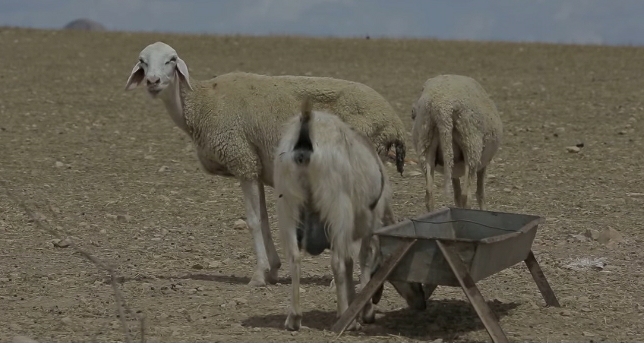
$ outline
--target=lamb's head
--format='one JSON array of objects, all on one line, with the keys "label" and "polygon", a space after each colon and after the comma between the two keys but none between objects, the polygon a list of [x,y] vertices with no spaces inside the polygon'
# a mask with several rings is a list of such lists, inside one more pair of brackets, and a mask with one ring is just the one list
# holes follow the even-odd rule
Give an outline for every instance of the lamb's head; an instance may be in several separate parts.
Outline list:
[{"label": "lamb's head", "polygon": [[192,87],[189,81],[189,74],[187,66],[183,60],[179,58],[177,52],[170,46],[162,42],[156,42],[149,45],[142,50],[139,56],[139,60],[135,65],[127,81],[125,89],[130,91],[145,81],[148,93],[154,98],[170,86],[177,83],[178,81],[183,82],[192,90]]}]

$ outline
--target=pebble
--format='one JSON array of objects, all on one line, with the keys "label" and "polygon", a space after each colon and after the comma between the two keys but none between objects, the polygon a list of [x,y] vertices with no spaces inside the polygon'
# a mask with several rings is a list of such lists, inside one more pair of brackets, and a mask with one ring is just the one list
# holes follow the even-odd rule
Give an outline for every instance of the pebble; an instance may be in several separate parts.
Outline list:
[{"label": "pebble", "polygon": [[569,146],[567,147],[566,148],[567,152],[572,153],[576,153],[580,152],[581,149],[579,147],[575,146]]},{"label": "pebble", "polygon": [[236,230],[246,230],[248,229],[248,225],[247,224],[243,219],[239,219],[234,222],[233,227]]},{"label": "pebble", "polygon": [[159,172],[166,172],[170,170],[171,169],[167,166],[161,166],[158,171]]},{"label": "pebble", "polygon": [[55,162],[55,166],[56,168],[60,168],[64,167],[64,163],[60,162],[61,161],[57,161]]}]

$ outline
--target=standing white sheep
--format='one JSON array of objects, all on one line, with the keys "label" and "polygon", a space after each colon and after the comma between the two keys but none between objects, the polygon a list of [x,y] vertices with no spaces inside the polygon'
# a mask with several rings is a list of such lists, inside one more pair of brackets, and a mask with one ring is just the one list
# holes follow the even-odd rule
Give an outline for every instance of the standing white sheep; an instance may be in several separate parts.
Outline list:
[{"label": "standing white sheep", "polygon": [[[421,167],[426,177],[426,195],[425,199],[427,210],[432,211],[434,207],[433,192],[434,169],[445,176],[445,193],[449,195],[449,179],[453,185],[455,206],[468,208],[469,184],[477,173],[477,188],[476,192],[479,208],[485,210],[484,187],[487,167],[500,146],[503,132],[503,126],[496,106],[480,84],[470,77],[457,75],[441,75],[429,79],[425,82],[420,97],[412,106],[412,140],[419,157]],[[463,191],[459,180],[462,175],[466,177]]]},{"label": "standing white sheep", "polygon": [[281,125],[298,110],[302,97],[310,97],[315,107],[332,110],[356,130],[365,134],[376,146],[383,157],[391,146],[395,146],[398,172],[402,173],[405,153],[404,135],[405,131],[401,120],[387,101],[373,89],[361,83],[322,77],[280,76],[267,76],[238,72],[225,74],[206,81],[191,81],[186,64],[172,47],[162,42],[157,42],[144,47],[127,81],[125,89],[129,91],[144,82],[151,97],[161,99],[175,124],[189,135],[195,144],[198,158],[204,170],[210,174],[238,178],[243,192],[248,225],[253,237],[257,264],[255,272],[249,284],[255,287],[277,282],[277,273],[281,263],[273,243],[269,226],[263,185],[273,186],[273,163],[274,151],[279,139]]},{"label": "standing white sheep", "polygon": [[[289,330],[300,329],[302,314],[299,300],[301,264],[301,249],[312,255],[317,255],[329,247],[331,251],[331,265],[336,285],[338,317],[346,310],[354,297],[353,272],[353,247],[359,243],[360,281],[362,288],[369,282],[371,275],[378,267],[380,256],[379,244],[372,232],[381,227],[386,211],[390,211],[391,191],[388,178],[382,162],[368,139],[351,128],[337,116],[323,111],[312,111],[310,103],[305,100],[302,105],[301,115],[295,116],[287,122],[277,148],[274,170],[278,220],[282,239],[289,260],[292,288],[291,303],[285,326]],[[421,308],[425,308],[425,298],[421,286],[407,283],[396,283],[396,288],[410,304],[419,303]],[[367,302],[362,313],[363,322],[370,323],[376,320],[372,302]],[[350,330],[359,328],[358,322],[354,321],[349,325]]]}]

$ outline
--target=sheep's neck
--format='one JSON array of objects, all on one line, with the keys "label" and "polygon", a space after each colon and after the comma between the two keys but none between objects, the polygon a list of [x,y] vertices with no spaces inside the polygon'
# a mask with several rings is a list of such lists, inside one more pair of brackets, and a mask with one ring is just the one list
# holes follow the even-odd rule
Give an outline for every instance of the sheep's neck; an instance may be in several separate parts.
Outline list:
[{"label": "sheep's neck", "polygon": [[189,135],[191,135],[191,130],[186,121],[184,107],[184,98],[186,90],[183,89],[180,80],[176,80],[169,85],[168,93],[167,91],[162,98],[162,99],[167,111],[174,122],[177,126]]}]

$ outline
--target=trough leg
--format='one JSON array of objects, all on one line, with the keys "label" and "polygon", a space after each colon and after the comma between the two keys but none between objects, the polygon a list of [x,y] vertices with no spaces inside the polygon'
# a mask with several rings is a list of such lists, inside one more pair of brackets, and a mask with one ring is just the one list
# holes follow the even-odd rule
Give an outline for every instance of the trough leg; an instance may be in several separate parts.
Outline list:
[{"label": "trough leg", "polygon": [[556,296],[554,292],[550,286],[537,261],[532,251],[530,251],[527,258],[524,261],[545,301],[547,306],[561,307]]},{"label": "trough leg", "polygon": [[436,241],[438,246],[449,265],[462,288],[466,296],[474,308],[485,327],[493,342],[497,343],[508,342],[508,339],[500,326],[497,318],[485,301],[470,275],[466,267],[460,258],[457,253],[453,252],[444,242]]},{"label": "trough leg", "polygon": [[342,334],[348,326],[356,317],[364,307],[386,280],[389,275],[394,269],[410,249],[416,242],[418,240],[414,239],[407,242],[400,244],[396,250],[389,256],[367,284],[353,300],[347,309],[342,314],[330,330]]},{"label": "trough leg", "polygon": [[424,284],[423,287],[423,291],[425,296],[425,300],[429,299],[437,287],[437,285],[435,284]]}]

